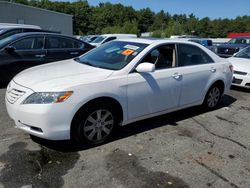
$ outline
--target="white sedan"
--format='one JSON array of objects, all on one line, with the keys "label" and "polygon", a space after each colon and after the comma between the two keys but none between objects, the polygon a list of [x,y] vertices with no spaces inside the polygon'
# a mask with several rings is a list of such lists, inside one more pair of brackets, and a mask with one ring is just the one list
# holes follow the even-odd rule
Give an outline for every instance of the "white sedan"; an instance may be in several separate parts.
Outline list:
[{"label": "white sedan", "polygon": [[13,79],[7,87],[6,98],[6,105],[9,116],[14,120],[17,127],[35,136],[51,140],[73,139],[79,142],[85,142],[96,144],[106,141],[118,125],[122,126],[140,120],[189,107],[202,104],[209,109],[215,108],[219,102],[222,95],[229,90],[232,80],[232,65],[206,48],[196,43],[185,41],[163,40],[129,39],[113,41],[93,50],[78,58],[32,68],[22,72]]},{"label": "white sedan", "polygon": [[233,77],[234,77],[232,85],[233,85],[250,89],[250,46],[246,48],[237,53],[232,57],[228,58],[229,61],[233,64],[234,68],[234,72]]}]

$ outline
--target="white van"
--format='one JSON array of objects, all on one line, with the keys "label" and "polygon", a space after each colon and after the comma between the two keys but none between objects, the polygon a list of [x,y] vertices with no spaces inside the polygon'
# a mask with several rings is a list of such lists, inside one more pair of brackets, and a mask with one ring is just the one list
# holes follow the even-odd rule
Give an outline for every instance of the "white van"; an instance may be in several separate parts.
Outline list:
[{"label": "white van", "polygon": [[135,34],[104,34],[102,35],[101,35],[95,39],[95,40],[90,43],[92,45],[97,47],[105,43],[116,39],[127,38],[137,38],[137,35]]}]

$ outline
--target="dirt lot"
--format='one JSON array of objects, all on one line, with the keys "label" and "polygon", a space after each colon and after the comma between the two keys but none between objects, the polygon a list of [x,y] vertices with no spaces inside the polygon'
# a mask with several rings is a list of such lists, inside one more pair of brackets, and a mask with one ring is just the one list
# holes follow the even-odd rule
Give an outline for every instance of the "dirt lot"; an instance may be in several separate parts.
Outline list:
[{"label": "dirt lot", "polygon": [[[219,109],[211,112],[203,112],[197,107],[180,111],[162,116],[135,123],[121,129],[109,143],[94,148],[76,147],[68,141],[52,142],[46,142],[42,140],[32,141],[28,135],[14,128],[14,123],[7,115],[4,102],[4,95],[5,89],[0,89],[0,187],[23,187],[27,188],[34,187],[101,187],[114,188],[133,187],[139,188],[170,187],[190,187],[194,188],[213,187],[234,187],[250,188],[250,92],[234,88],[229,95],[224,96]],[[43,143],[45,147],[37,143]]]}]

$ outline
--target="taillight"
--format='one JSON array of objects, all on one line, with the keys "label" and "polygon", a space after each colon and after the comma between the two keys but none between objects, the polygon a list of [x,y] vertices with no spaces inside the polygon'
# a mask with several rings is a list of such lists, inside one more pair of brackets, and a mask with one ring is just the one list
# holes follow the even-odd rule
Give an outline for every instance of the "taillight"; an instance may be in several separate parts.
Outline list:
[{"label": "taillight", "polygon": [[229,65],[229,68],[232,73],[233,71],[233,65]]}]

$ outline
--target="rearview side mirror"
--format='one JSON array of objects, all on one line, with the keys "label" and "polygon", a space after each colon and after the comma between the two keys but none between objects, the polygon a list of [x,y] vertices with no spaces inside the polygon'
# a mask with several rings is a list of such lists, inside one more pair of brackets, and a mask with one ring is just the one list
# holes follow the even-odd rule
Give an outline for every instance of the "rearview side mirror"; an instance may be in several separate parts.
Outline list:
[{"label": "rearview side mirror", "polygon": [[5,52],[6,50],[9,54],[10,53],[15,51],[15,47],[11,46],[7,46],[6,48],[5,46]]},{"label": "rearview side mirror", "polygon": [[155,65],[151,63],[145,62],[140,64],[136,67],[136,71],[140,73],[144,73],[153,72],[155,71]]}]

